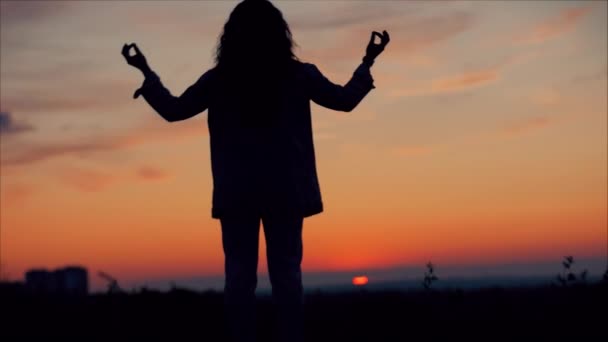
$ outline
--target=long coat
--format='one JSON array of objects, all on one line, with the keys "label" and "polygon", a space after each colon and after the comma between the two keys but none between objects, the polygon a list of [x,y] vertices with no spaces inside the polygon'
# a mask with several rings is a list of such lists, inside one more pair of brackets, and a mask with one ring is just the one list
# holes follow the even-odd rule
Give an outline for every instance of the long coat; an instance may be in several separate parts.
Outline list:
[{"label": "long coat", "polygon": [[211,164],[213,179],[212,218],[220,218],[233,215],[262,215],[266,213],[288,213],[307,217],[324,211],[316,168],[311,117],[311,100],[319,105],[338,111],[351,112],[374,87],[369,67],[364,63],[358,66],[351,78],[344,86],[334,84],[325,77],[314,64],[297,62],[295,75],[282,93],[278,122],[269,126],[255,126],[239,125],[229,118],[234,117],[229,106],[213,99],[214,79],[218,71],[214,68],[207,71],[179,97],[173,96],[163,85],[155,73],[149,73],[139,91],[154,110],[168,121],[177,121],[189,118],[208,109],[208,120],[211,154]]}]

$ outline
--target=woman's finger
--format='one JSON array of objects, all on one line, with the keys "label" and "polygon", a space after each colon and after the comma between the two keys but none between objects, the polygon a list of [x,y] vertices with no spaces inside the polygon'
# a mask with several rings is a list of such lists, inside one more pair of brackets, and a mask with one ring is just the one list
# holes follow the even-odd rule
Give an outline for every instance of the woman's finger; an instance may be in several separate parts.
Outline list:
[{"label": "woman's finger", "polygon": [[132,45],[136,52],[138,54],[142,55],[142,54],[138,47],[134,42]]},{"label": "woman's finger", "polygon": [[373,45],[374,43],[375,37],[375,33],[378,33],[374,31],[371,34],[369,45]]},{"label": "woman's finger", "polygon": [[378,33],[380,32],[374,31],[373,34],[373,36],[375,36],[379,38],[381,42],[382,38],[382,34]]},{"label": "woman's finger", "polygon": [[129,46],[126,44],[124,44],[122,48],[122,51],[121,52],[124,57],[127,58],[129,57],[129,52],[128,54]]},{"label": "woman's finger", "polygon": [[383,36],[382,40],[384,45],[388,44],[390,41],[390,37],[387,31],[385,29],[383,32]]}]

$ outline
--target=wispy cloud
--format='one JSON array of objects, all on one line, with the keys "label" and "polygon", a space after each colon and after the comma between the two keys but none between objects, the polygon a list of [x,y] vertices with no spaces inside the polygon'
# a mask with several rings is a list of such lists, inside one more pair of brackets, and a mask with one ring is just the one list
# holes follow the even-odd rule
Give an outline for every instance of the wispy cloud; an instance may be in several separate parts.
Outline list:
[{"label": "wispy cloud", "polygon": [[5,112],[0,111],[0,135],[4,135],[15,134],[30,131],[34,129],[33,126],[27,123],[19,122],[15,122],[12,117],[11,113]]},{"label": "wispy cloud", "polygon": [[0,4],[0,10],[2,22],[3,25],[21,24],[42,19],[65,11],[70,6],[71,2],[67,1],[2,1]]},{"label": "wispy cloud", "polygon": [[2,199],[2,204],[10,206],[17,205],[21,203],[32,195],[35,191],[35,187],[29,184],[16,182],[7,183],[2,184],[0,188],[0,195]]},{"label": "wispy cloud", "polygon": [[95,192],[100,191],[116,181],[117,177],[109,173],[88,169],[71,167],[63,170],[59,176],[60,180],[65,184],[84,192]]},{"label": "wispy cloud", "polygon": [[431,87],[432,92],[447,92],[458,91],[478,86],[495,81],[499,79],[499,69],[495,67],[493,68],[483,69],[464,73],[462,74],[433,81]]},{"label": "wispy cloud", "polygon": [[559,103],[561,97],[559,93],[556,89],[552,88],[543,88],[530,94],[530,99],[532,103],[543,106],[553,106]]},{"label": "wispy cloud", "polygon": [[57,178],[62,184],[73,188],[83,192],[96,192],[101,191],[111,186],[126,182],[135,180],[152,181],[157,181],[165,179],[169,177],[169,173],[161,168],[148,165],[144,165],[135,169],[135,178],[116,170],[112,173],[105,171],[100,171],[96,169],[70,166],[62,169],[56,174]]},{"label": "wispy cloud", "polygon": [[505,69],[530,60],[537,57],[539,53],[533,52],[525,52],[523,53],[515,54],[503,59],[502,61],[496,62],[489,66],[476,68],[453,74],[437,77],[428,81],[415,84],[408,84],[394,77],[387,77],[390,89],[389,95],[397,97],[406,96],[422,96],[460,92],[494,83],[500,80]]},{"label": "wispy cloud", "polygon": [[395,24],[397,38],[391,40],[391,54],[402,55],[410,54],[416,51],[427,48],[449,39],[473,27],[476,19],[474,15],[468,12],[457,11],[445,14],[416,18],[408,22],[401,24]]},{"label": "wispy cloud", "polygon": [[204,135],[207,129],[202,125],[195,125],[190,122],[189,124],[172,124],[170,128],[167,123],[153,124],[144,124],[133,129],[120,136],[110,136],[102,135],[89,138],[85,141],[76,141],[41,143],[26,145],[20,145],[17,149],[13,150],[3,149],[2,157],[0,163],[3,166],[21,166],[41,161],[58,157],[65,156],[85,158],[101,152],[110,152],[124,149],[152,142],[161,141],[169,142],[183,139],[196,135]]},{"label": "wispy cloud", "polygon": [[413,11],[413,3],[404,2],[400,3],[398,7],[392,6],[370,6],[370,4],[365,2],[351,2],[343,6],[336,7],[328,11],[309,13],[303,16],[295,16],[290,21],[290,26],[295,30],[322,30],[344,28],[364,25],[397,17],[403,17],[406,10]]},{"label": "wispy cloud", "polygon": [[561,10],[557,16],[548,18],[524,32],[517,34],[514,39],[516,43],[534,44],[543,42],[573,30],[580,21],[592,10],[592,6],[579,6]]},{"label": "wispy cloud", "polygon": [[3,151],[1,162],[2,166],[7,166],[24,165],[60,156],[70,155],[84,157],[92,153],[111,150],[118,149],[121,145],[118,141],[111,141],[97,140],[88,142],[70,142],[62,143],[38,144],[20,148],[18,151]]},{"label": "wispy cloud", "polygon": [[601,80],[608,78],[608,66],[607,66],[602,69],[594,72],[593,72],[582,74],[572,78],[569,83],[575,84],[579,84],[583,83],[596,81]]},{"label": "wispy cloud", "polygon": [[388,153],[401,157],[415,157],[437,152],[454,145],[479,145],[484,144],[490,141],[494,141],[499,139],[512,138],[534,132],[558,123],[564,116],[552,116],[544,115],[525,119],[507,124],[495,129],[487,130],[479,134],[464,136],[454,141],[447,141],[440,143],[436,143],[428,145],[401,145],[393,146],[388,149]]},{"label": "wispy cloud", "polygon": [[[131,95],[138,85],[127,81],[100,81],[90,80],[91,86],[69,89],[51,84],[53,82],[27,81],[28,76],[20,74],[14,76],[13,80],[26,81],[29,91],[4,90],[2,96],[2,106],[14,112],[31,114],[68,113],[80,113],[94,111],[108,113],[134,102]],[[64,79],[76,83],[75,79],[66,74],[62,76],[60,72],[51,71],[48,75],[42,72],[38,76],[47,80]],[[77,82],[87,84],[86,79]],[[21,89],[20,86],[13,89]],[[9,76],[3,75],[4,79]]]},{"label": "wispy cloud", "polygon": [[404,146],[399,146],[392,148],[392,152],[397,156],[406,157],[424,155],[428,154],[432,152],[433,148],[432,146],[420,145],[402,145]]},{"label": "wispy cloud", "polygon": [[517,136],[531,132],[536,130],[541,129],[558,122],[558,116],[551,116],[545,115],[531,118],[505,126],[498,131],[499,136],[506,137],[510,137]]},{"label": "wispy cloud", "polygon": [[[467,30],[473,26],[475,18],[470,12],[458,12],[421,17],[417,16],[407,17],[392,21],[389,19],[381,26],[391,34],[390,45],[380,58],[387,61],[393,61],[402,64],[406,58],[406,62],[421,63],[429,63],[430,57],[422,55],[423,51],[449,39]],[[330,64],[354,57],[358,58],[363,56],[371,31],[369,25],[361,25],[352,28],[346,36],[340,38],[340,44],[335,44],[331,46],[321,46],[311,49],[304,48],[305,57],[310,57]]]},{"label": "wispy cloud", "polygon": [[499,80],[501,75],[501,68],[498,66],[491,67],[467,71],[459,74],[449,75],[441,77],[425,82],[418,84],[396,84],[392,86],[389,95],[394,97],[411,96],[422,96],[461,92],[471,88],[483,86],[495,82]]},{"label": "wispy cloud", "polygon": [[164,179],[168,177],[169,175],[166,171],[159,168],[147,165],[145,165],[137,169],[137,175],[140,179],[144,180],[148,180],[152,181]]}]

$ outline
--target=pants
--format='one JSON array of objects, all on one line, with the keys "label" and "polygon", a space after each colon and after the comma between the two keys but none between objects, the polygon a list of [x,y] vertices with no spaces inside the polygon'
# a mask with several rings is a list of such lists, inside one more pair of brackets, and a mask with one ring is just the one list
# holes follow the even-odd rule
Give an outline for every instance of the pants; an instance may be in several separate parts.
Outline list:
[{"label": "pants", "polygon": [[225,286],[224,290],[226,317],[233,342],[248,342],[256,340],[255,290],[257,285],[257,273],[260,220],[262,220],[266,239],[268,267],[272,290],[272,295],[277,314],[278,341],[303,342],[303,290],[301,272],[301,263],[303,254],[302,235],[303,217],[284,216],[252,216],[248,217],[221,218],[223,248],[225,256]]}]

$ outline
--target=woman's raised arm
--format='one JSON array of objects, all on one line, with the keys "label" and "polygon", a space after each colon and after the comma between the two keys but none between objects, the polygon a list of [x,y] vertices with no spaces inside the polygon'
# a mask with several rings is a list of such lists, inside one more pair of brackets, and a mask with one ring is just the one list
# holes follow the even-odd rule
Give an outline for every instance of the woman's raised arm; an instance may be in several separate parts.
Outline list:
[{"label": "woman's raised arm", "polygon": [[[134,92],[134,98],[142,96],[157,113],[169,122],[184,120],[192,117],[206,110],[208,106],[209,97],[208,84],[208,80],[210,76],[210,70],[204,74],[179,97],[173,96],[167,88],[163,85],[158,76],[149,67],[145,57],[135,44],[125,44],[122,49],[122,53],[125,58],[127,63],[139,69],[144,75],[145,79],[142,86]],[[136,54],[132,56],[128,53],[131,47],[135,50]]]},{"label": "woman's raised arm", "polygon": [[[312,64],[307,64],[309,79],[309,97],[316,103],[327,108],[335,110],[348,112],[352,111],[369,92],[374,88],[373,79],[370,72],[370,68],[373,64],[375,59],[384,49],[390,40],[388,33],[384,30],[382,34],[374,31],[366,50],[366,54],[362,62],[357,68],[348,82],[343,86],[335,84],[330,81]],[[379,37],[381,43],[375,44],[375,37]]]}]

